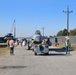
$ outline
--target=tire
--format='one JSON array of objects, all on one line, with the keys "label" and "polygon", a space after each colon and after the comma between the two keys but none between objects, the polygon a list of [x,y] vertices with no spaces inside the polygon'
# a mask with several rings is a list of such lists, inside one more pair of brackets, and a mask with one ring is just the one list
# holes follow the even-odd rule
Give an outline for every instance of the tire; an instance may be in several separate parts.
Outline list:
[{"label": "tire", "polygon": [[36,51],[34,54],[37,55]]}]

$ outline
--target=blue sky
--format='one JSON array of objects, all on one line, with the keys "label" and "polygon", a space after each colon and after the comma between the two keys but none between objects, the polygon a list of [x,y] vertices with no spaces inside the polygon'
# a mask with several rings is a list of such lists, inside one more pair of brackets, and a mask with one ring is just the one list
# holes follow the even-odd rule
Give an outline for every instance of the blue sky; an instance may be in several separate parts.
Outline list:
[{"label": "blue sky", "polygon": [[70,10],[73,10],[73,13],[70,13],[69,18],[69,30],[72,29],[76,28],[76,0],[0,0],[0,36],[4,36],[6,34],[11,32],[12,27],[14,19],[17,21],[15,22],[16,28],[16,36],[18,37],[22,36],[25,37],[34,35],[36,29],[40,30],[42,34],[42,29],[43,25],[45,27],[44,31],[44,35],[47,36],[52,35],[56,35],[59,30],[64,30],[62,29],[66,28],[66,14],[64,13],[63,12],[64,9],[66,12],[67,6],[68,5]]}]

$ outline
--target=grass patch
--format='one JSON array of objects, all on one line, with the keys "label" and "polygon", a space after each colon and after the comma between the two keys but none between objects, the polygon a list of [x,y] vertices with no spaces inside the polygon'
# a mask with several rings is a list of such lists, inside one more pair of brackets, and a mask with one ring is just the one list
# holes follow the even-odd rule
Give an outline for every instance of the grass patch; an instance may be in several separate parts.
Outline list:
[{"label": "grass patch", "polygon": [[55,46],[55,43],[51,44],[56,47],[63,48],[64,46],[64,44],[63,43],[59,43],[59,45]]},{"label": "grass patch", "polygon": [[72,45],[71,48],[73,51],[76,51],[76,45]]},{"label": "grass patch", "polygon": [[7,54],[9,50],[9,48],[5,47],[4,48],[0,48],[0,56]]},{"label": "grass patch", "polygon": [[[53,43],[53,46],[61,48],[65,48],[64,44],[63,43],[59,43],[59,45],[55,46],[55,43]],[[71,51],[76,51],[76,45],[71,45]]]},{"label": "grass patch", "polygon": [[[1,47],[0,48],[0,56],[5,55],[9,52],[10,48],[9,50],[9,47],[5,46],[6,47],[3,46]],[[18,45],[15,45],[16,48]]]}]

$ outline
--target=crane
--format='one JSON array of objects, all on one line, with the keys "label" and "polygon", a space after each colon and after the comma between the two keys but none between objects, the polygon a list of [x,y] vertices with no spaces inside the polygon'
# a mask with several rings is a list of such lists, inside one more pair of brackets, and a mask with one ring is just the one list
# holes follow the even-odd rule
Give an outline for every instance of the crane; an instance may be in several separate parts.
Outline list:
[{"label": "crane", "polygon": [[13,23],[11,30],[11,32],[14,36],[15,38],[16,36],[16,30],[15,21],[17,20],[14,20]]}]

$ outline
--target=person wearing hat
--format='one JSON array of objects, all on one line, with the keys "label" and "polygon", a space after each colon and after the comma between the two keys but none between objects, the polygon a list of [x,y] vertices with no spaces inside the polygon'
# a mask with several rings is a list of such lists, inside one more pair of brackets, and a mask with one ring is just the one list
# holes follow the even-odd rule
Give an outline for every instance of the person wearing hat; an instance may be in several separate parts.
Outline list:
[{"label": "person wearing hat", "polygon": [[69,38],[66,38],[65,47],[66,45],[66,55],[68,51],[70,54],[70,46],[71,44]]}]

